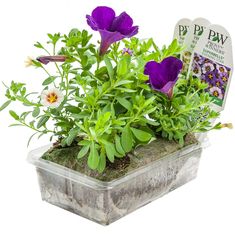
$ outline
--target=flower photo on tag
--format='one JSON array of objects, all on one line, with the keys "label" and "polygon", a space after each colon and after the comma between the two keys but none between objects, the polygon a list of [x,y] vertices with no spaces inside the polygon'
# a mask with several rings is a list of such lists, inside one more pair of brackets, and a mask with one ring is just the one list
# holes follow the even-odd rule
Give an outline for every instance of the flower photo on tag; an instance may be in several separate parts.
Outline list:
[{"label": "flower photo on tag", "polygon": [[208,88],[206,89],[209,93],[210,95],[213,99],[215,104],[222,106],[225,95],[231,69],[231,68],[225,66],[221,64],[214,62],[208,58],[205,57],[197,53],[194,53],[193,58],[192,67],[191,65],[191,70],[193,77],[197,78],[201,78],[202,81],[208,84]]}]

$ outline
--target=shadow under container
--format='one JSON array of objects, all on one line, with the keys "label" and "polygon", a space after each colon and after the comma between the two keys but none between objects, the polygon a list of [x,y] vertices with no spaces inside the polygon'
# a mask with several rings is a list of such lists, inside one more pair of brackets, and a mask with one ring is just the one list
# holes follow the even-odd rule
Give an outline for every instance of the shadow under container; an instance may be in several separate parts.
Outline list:
[{"label": "shadow under container", "polygon": [[36,166],[42,199],[52,204],[74,213],[103,225],[107,225],[115,221],[131,212],[164,195],[195,178],[196,177],[202,150],[202,144],[196,140],[181,148],[176,142],[160,139],[152,142],[148,145],[137,148],[133,155],[129,155],[130,159],[130,166],[126,170],[124,175],[111,181],[105,182],[86,175],[55,163],[42,159],[42,155],[51,147],[47,146],[31,151],[28,156],[28,161]]}]

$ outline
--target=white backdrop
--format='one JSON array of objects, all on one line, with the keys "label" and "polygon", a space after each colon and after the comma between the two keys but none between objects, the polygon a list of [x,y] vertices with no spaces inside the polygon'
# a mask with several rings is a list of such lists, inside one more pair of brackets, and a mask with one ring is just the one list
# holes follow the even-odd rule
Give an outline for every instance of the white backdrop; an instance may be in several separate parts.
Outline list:
[{"label": "white backdrop", "polygon": [[[226,129],[219,131],[214,131],[209,134],[211,146],[204,150],[197,179],[114,223],[110,226],[104,227],[41,201],[36,175],[34,168],[25,161],[27,153],[30,149],[35,148],[48,143],[48,138],[43,138],[38,141],[33,141],[30,148],[26,147],[27,141],[32,132],[22,127],[8,129],[11,119],[6,111],[0,115],[0,233],[22,233],[27,234],[58,233],[124,233],[128,231],[132,233],[162,233],[189,234],[208,233],[235,233],[234,219],[235,215],[235,190],[234,186],[235,176],[235,160],[234,149],[235,131]],[[174,26],[178,19],[185,17],[191,18],[202,17],[208,18],[211,22],[225,26],[235,41],[234,9],[231,5],[232,1],[204,0],[191,1],[187,0],[169,1],[170,0],[156,1],[145,0],[141,1],[122,0],[110,1],[92,0],[94,1],[68,0],[64,1],[34,0],[9,0],[0,2],[0,80],[9,83],[12,79],[28,83],[31,88],[35,90],[41,83],[43,73],[33,68],[24,68],[24,60],[29,55],[35,55],[39,52],[32,46],[35,41],[46,41],[46,33],[52,33],[59,32],[66,33],[72,28],[76,27],[90,29],[86,24],[85,15],[98,5],[110,5],[119,13],[126,10],[134,19],[134,23],[140,26],[138,37],[154,37],[157,43],[161,45],[170,43],[173,34]],[[235,123],[234,101],[235,97],[235,77],[233,77],[225,109],[222,114],[221,121]],[[4,101],[3,87],[0,83],[0,104]]]}]

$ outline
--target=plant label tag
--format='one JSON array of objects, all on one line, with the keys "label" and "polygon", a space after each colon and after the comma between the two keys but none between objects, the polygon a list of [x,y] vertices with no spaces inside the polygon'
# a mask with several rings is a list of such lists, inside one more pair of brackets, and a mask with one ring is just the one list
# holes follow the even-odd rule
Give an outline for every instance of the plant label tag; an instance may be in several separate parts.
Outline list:
[{"label": "plant label tag", "polygon": [[199,77],[204,82],[208,84],[207,90],[213,99],[212,108],[217,111],[220,111],[224,109],[225,103],[229,88],[232,74],[233,66],[232,45],[231,38],[227,30],[223,27],[219,25],[209,25],[198,42],[194,50],[189,70],[194,77]]},{"label": "plant label tag", "polygon": [[179,45],[181,46],[183,45],[184,41],[185,38],[188,33],[189,28],[191,24],[191,20],[186,18],[182,18],[184,19],[179,20],[176,25],[175,27],[174,34],[174,39],[177,39]]},{"label": "plant label tag", "polygon": [[184,49],[182,53],[181,54],[181,59],[183,62],[184,63],[182,72],[185,74],[188,74],[188,70],[190,62],[191,62],[192,54],[193,51],[199,39],[203,34],[206,28],[210,23],[207,19],[201,18],[196,18],[192,23],[189,28],[189,31],[186,37],[185,38],[183,45]]}]

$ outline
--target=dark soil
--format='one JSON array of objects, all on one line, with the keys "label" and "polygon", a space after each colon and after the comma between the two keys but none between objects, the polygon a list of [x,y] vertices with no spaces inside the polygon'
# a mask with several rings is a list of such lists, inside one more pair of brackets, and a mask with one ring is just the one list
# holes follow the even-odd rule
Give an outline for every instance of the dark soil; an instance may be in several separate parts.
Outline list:
[{"label": "dark soil", "polygon": [[[141,146],[134,150],[134,152],[130,153],[123,158],[116,158],[114,163],[107,161],[106,169],[102,173],[89,169],[87,165],[87,157],[83,157],[82,159],[77,160],[77,155],[80,149],[80,146],[75,145],[65,148],[60,147],[60,145],[55,143],[54,146],[43,155],[41,158],[61,165],[84,174],[102,181],[111,181],[115,179],[119,178],[132,171],[140,167],[148,164],[168,155],[173,153],[182,148],[176,141],[171,141],[162,138],[158,138],[158,139],[145,146]],[[188,135],[185,139],[185,143],[184,147],[194,144],[198,144],[198,142],[193,135]]]}]

